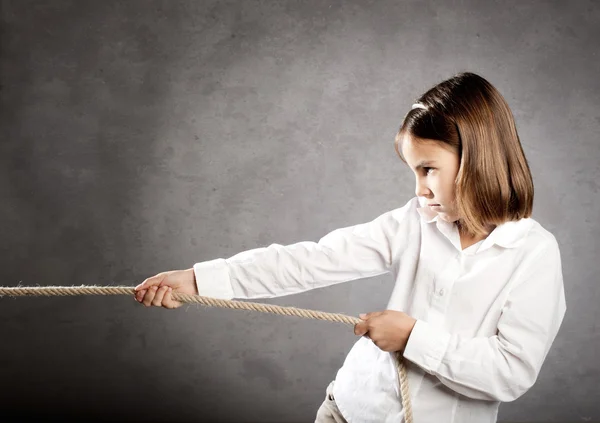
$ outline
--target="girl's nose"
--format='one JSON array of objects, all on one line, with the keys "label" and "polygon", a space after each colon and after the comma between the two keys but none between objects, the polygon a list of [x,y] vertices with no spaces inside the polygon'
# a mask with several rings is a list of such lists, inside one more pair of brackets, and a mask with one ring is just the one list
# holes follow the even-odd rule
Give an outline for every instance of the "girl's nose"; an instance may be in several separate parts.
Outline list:
[{"label": "girl's nose", "polygon": [[427,197],[431,195],[431,191],[423,184],[417,181],[415,191],[416,196],[421,197]]}]

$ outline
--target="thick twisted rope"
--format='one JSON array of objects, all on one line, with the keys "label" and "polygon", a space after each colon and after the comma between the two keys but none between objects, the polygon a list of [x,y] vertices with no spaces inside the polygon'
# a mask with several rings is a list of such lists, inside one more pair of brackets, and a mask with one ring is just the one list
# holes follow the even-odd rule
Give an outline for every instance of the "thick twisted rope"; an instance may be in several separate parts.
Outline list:
[{"label": "thick twisted rope", "polygon": [[[172,292],[172,298],[183,303],[195,303],[207,306],[235,309],[241,309],[283,315],[294,316],[313,319],[317,319],[343,323],[353,326],[363,320],[355,317],[342,314],[324,312],[313,310],[241,301],[217,299],[203,296]],[[133,287],[123,286],[82,286],[58,286],[36,287],[0,287],[0,297],[7,296],[65,296],[88,295],[133,295],[137,292]],[[409,393],[407,373],[404,359],[399,351],[395,353],[403,407],[405,414],[405,423],[413,423],[412,408]]]}]

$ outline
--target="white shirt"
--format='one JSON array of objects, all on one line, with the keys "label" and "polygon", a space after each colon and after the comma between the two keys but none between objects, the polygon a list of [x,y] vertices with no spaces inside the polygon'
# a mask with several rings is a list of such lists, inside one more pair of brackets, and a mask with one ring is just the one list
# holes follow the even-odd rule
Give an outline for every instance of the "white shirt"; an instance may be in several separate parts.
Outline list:
[{"label": "white shirt", "polygon": [[[409,386],[415,423],[471,423],[496,422],[499,403],[517,399],[534,384],[566,311],[559,247],[554,236],[532,218],[501,224],[480,242],[462,251],[457,225],[441,220],[420,198],[414,197],[402,207],[386,212],[369,222],[334,230],[315,242],[305,241],[285,246],[277,244],[245,251],[226,259],[221,258],[194,264],[194,270],[200,295],[224,299],[268,298],[292,294],[347,281],[388,273],[394,277],[395,284],[387,309],[403,311],[417,320],[403,354],[407,362]],[[333,392],[338,407],[348,423],[399,423],[405,421],[400,397],[396,366],[392,353],[382,351],[366,337],[359,337],[336,375]]]}]

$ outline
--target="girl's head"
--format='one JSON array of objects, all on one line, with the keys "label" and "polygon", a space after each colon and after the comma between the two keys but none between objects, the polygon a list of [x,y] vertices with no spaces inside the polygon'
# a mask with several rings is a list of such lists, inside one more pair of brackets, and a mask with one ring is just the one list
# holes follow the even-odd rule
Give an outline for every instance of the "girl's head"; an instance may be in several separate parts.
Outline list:
[{"label": "girl's head", "polygon": [[438,84],[419,97],[405,118],[396,136],[395,147],[401,159],[410,166],[416,177],[416,195],[425,198],[428,204],[439,204],[433,208],[442,219],[450,222],[459,220],[466,233],[473,235],[486,235],[492,226],[531,216],[534,191],[530,170],[521,145],[510,108],[500,93],[485,79],[473,73],[464,72]]}]

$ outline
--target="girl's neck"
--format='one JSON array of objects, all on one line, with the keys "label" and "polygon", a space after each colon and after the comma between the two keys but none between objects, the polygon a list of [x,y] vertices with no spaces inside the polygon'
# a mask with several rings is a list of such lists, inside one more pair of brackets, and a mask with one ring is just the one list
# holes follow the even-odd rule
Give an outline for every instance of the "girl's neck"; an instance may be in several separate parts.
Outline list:
[{"label": "girl's neck", "polygon": [[488,225],[486,228],[486,235],[474,235],[467,233],[461,221],[459,219],[456,223],[460,237],[461,247],[463,250],[469,247],[486,238],[492,232],[495,227],[494,225]]}]

